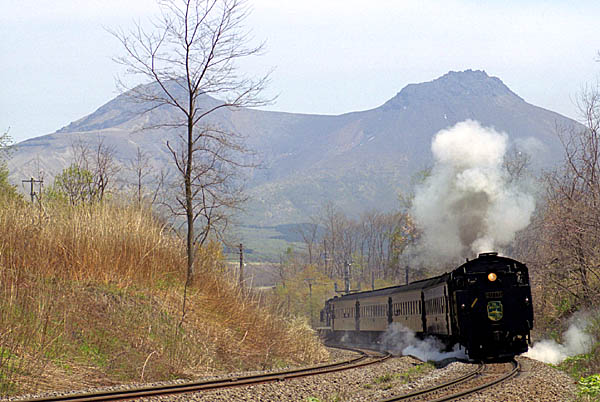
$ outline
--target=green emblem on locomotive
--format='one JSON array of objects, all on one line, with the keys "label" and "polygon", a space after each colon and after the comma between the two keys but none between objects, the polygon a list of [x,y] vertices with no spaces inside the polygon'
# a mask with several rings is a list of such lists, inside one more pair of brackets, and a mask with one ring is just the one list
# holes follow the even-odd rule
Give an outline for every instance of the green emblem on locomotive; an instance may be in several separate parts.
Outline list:
[{"label": "green emblem on locomotive", "polygon": [[503,307],[501,302],[499,301],[492,301],[488,302],[487,307],[488,318],[493,321],[499,321],[503,316]]}]

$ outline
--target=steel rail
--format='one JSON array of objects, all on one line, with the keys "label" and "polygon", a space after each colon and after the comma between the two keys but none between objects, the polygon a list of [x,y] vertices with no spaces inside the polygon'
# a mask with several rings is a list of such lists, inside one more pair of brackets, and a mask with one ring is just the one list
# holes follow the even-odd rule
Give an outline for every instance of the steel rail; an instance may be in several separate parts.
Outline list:
[{"label": "steel rail", "polygon": [[493,386],[502,382],[506,381],[516,375],[520,370],[520,363],[514,359],[510,362],[513,365],[513,369],[507,374],[501,377],[489,382],[473,388],[455,394],[437,399],[429,402],[445,402],[450,401],[466,396]]},{"label": "steel rail", "polygon": [[152,396],[186,393],[262,383],[280,381],[301,377],[341,371],[365,366],[383,361],[391,357],[389,353],[380,353],[379,356],[369,355],[362,350],[350,349],[362,354],[358,357],[329,364],[323,364],[302,368],[263,374],[226,378],[204,381],[199,381],[174,384],[140,387],[128,389],[102,391],[85,393],[69,394],[57,396],[12,400],[20,402],[83,402],[124,400]]},{"label": "steel rail", "polygon": [[[379,402],[388,402],[405,400],[421,396],[468,381],[472,378],[481,374],[486,364],[480,363],[477,369],[472,372],[453,380],[431,387],[405,394],[378,401]],[[521,368],[519,364],[514,358],[511,362],[514,368],[507,374],[499,378],[476,387],[440,398],[430,400],[429,402],[442,402],[451,401],[493,386],[499,383],[507,380],[517,374]]]},{"label": "steel rail", "polygon": [[477,369],[460,377],[451,380],[441,384],[431,387],[405,394],[377,401],[380,402],[388,402],[399,401],[412,398],[436,391],[454,385],[465,382],[478,375],[482,372],[485,366],[483,363],[479,363]]}]

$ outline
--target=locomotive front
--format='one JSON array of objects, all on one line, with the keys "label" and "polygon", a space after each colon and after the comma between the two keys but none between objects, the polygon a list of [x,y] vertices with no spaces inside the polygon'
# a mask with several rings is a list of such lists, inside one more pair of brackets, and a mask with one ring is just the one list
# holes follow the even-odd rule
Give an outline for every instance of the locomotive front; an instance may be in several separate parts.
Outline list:
[{"label": "locomotive front", "polygon": [[533,309],[531,299],[531,292],[527,267],[520,262],[507,258],[497,256],[497,253],[480,254],[477,259],[469,261],[453,271],[449,281],[449,288],[451,296],[451,314],[454,333],[471,358],[480,359],[510,357],[527,351],[530,338],[530,331],[533,326]]}]

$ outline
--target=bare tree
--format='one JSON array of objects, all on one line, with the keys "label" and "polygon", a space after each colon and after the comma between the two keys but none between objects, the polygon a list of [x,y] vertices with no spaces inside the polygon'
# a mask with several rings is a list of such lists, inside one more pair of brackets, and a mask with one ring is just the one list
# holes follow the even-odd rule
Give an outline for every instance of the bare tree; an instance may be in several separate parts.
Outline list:
[{"label": "bare tree", "polygon": [[[159,0],[162,16],[154,21],[152,31],[145,30],[139,23],[130,33],[120,30],[111,32],[123,45],[125,55],[116,59],[130,73],[153,85],[136,86],[127,92],[133,99],[146,105],[145,111],[166,107],[174,109],[178,117],[171,121],[161,122],[153,127],[174,128],[180,133],[180,144],[168,144],[180,178],[179,190],[173,212],[185,216],[187,228],[187,285],[193,276],[195,247],[205,241],[211,233],[226,225],[229,211],[243,200],[237,169],[246,166],[240,155],[247,151],[236,132],[207,123],[210,116],[220,109],[259,106],[267,103],[259,96],[267,80],[266,76],[254,81],[240,74],[235,63],[243,58],[258,54],[262,46],[249,46],[249,37],[242,25],[249,12],[243,0]],[[205,95],[213,96],[221,100],[215,102]],[[196,231],[195,224],[201,219],[200,229]]]},{"label": "bare tree", "polygon": [[547,187],[544,209],[536,219],[533,228],[536,242],[528,242],[533,245],[528,257],[535,262],[535,271],[539,272],[551,297],[559,297],[565,313],[570,314],[580,307],[596,306],[600,294],[600,230],[600,93],[598,87],[583,93],[579,103],[584,120],[584,126],[562,130],[559,135],[563,144],[565,159],[563,166],[546,177]]},{"label": "bare tree", "polygon": [[297,231],[300,235],[305,243],[308,254],[308,264],[313,264],[313,258],[317,245],[319,234],[319,230],[318,219],[314,217],[311,217],[311,221],[312,222],[298,225]]},{"label": "bare tree", "polygon": [[503,164],[504,169],[508,176],[507,178],[509,182],[519,181],[519,180],[523,179],[531,165],[531,155],[524,151],[523,151],[516,147],[511,147],[504,157]]},{"label": "bare tree", "polygon": [[89,177],[84,184],[87,186],[86,191],[89,195],[90,201],[102,201],[111,184],[121,169],[115,160],[115,154],[116,150],[114,146],[106,144],[104,138],[99,136],[96,145],[92,146],[79,138],[72,142],[71,146],[73,153],[73,163],[70,169],[76,167],[79,172],[89,172]]}]

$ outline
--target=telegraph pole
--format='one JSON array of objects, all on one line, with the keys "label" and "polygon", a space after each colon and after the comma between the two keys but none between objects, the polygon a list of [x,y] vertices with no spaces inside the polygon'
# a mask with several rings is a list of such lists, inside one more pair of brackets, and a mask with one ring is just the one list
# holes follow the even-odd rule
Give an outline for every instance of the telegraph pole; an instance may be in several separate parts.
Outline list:
[{"label": "telegraph pole", "polygon": [[38,194],[35,193],[34,188],[34,183],[39,183],[40,185],[40,190],[43,183],[43,179],[39,180],[37,180],[32,177],[28,180],[22,180],[23,183],[30,183],[30,192],[31,200],[32,204],[34,201],[34,197],[38,195]]}]

